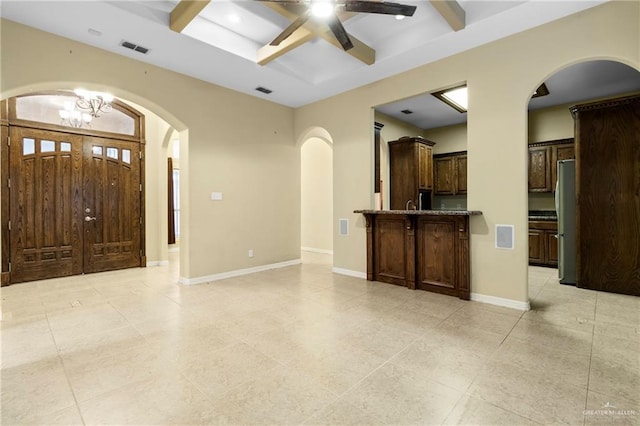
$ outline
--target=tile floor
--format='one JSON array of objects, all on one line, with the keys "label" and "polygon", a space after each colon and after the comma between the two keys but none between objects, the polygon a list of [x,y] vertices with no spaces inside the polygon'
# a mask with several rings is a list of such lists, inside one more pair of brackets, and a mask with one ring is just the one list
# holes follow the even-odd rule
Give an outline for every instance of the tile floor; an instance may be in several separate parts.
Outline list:
[{"label": "tile floor", "polygon": [[491,424],[640,424],[640,298],[589,291],[558,285],[554,269],[530,268],[530,287],[533,310],[524,312],[332,274],[329,256],[305,253],[303,265],[189,287],[176,284],[177,265],[127,270],[21,284],[2,288],[1,356],[2,424],[305,424],[312,425],[355,424]]}]

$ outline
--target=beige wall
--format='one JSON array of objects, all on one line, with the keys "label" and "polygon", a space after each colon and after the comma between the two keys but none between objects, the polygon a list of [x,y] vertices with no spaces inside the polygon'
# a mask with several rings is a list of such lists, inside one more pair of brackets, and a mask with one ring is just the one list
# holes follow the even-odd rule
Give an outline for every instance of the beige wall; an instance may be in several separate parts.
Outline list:
[{"label": "beige wall", "polygon": [[329,142],[313,136],[305,142],[301,148],[301,248],[315,251],[332,252],[333,248],[333,182],[332,149]]},{"label": "beige wall", "polygon": [[[2,99],[19,94],[48,89],[72,89],[80,85],[88,89],[108,91],[120,98],[129,100],[152,111],[181,133],[181,156],[183,211],[181,247],[181,276],[190,279],[251,267],[300,258],[300,153],[293,134],[293,109],[236,92],[11,22],[3,20],[0,27],[2,36],[0,95]],[[225,195],[223,201],[210,201],[211,191],[221,191]],[[248,258],[247,249],[253,249],[256,257]]]},{"label": "beige wall", "polygon": [[[372,139],[373,115],[369,112],[371,107],[466,82],[469,89],[469,106],[467,136],[469,192],[467,208],[482,211],[484,215],[471,218],[471,284],[473,293],[515,301],[517,306],[525,307],[527,302],[528,229],[527,218],[527,107],[530,95],[539,84],[563,67],[582,61],[593,59],[619,60],[636,68],[640,66],[639,22],[640,6],[637,2],[610,2],[597,7],[395,76],[296,110],[296,133],[318,124],[328,130],[334,141],[334,221],[341,216],[353,222],[350,236],[334,240],[334,267],[362,272],[366,270],[365,232],[363,218],[352,210],[372,207]],[[515,226],[515,250],[499,250],[494,248],[495,224],[510,224]],[[349,114],[350,120],[342,119]]]},{"label": "beige wall", "polygon": [[460,151],[465,151],[467,148],[467,124],[465,123],[426,130],[424,132],[425,138],[435,142],[434,150],[434,154],[446,153]]}]

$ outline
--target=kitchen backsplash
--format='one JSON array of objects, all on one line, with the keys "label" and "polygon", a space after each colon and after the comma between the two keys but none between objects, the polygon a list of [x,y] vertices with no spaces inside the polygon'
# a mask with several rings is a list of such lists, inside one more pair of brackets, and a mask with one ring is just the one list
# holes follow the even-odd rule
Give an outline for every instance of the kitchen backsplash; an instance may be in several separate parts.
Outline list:
[{"label": "kitchen backsplash", "polygon": [[433,207],[434,210],[467,210],[467,195],[462,195],[460,196],[434,196],[434,200]]},{"label": "kitchen backsplash", "polygon": [[555,210],[555,201],[553,193],[529,193],[528,199],[529,201],[528,210]]}]

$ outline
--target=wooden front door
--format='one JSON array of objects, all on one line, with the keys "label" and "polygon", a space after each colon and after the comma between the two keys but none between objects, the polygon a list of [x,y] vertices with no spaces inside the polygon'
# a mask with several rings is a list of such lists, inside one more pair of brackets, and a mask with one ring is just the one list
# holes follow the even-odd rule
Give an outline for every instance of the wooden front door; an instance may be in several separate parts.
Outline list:
[{"label": "wooden front door", "polygon": [[19,282],[141,266],[141,176],[140,143],[72,134],[61,132],[10,126],[11,143],[9,149],[10,173],[10,246],[11,282]]},{"label": "wooden front door", "polygon": [[140,182],[140,170],[139,143],[85,136],[83,147],[83,164],[84,176],[83,180],[84,212],[83,220],[84,226],[84,272],[95,272],[140,266],[141,256],[140,234],[142,222],[140,204],[141,187]]},{"label": "wooden front door", "polygon": [[81,170],[82,137],[58,132],[12,127],[10,132],[11,142],[9,153],[10,169],[10,238],[11,278],[13,283],[82,273]]}]

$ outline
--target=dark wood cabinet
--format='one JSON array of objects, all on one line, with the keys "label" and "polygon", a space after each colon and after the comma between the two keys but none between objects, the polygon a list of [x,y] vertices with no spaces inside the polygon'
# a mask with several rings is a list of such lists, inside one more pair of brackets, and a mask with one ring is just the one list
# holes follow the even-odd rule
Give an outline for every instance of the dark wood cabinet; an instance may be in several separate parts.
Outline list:
[{"label": "dark wood cabinet", "polygon": [[419,216],[417,220],[416,239],[416,251],[417,255],[416,270],[416,288],[429,291],[460,297],[467,300],[469,296],[468,225],[468,218],[464,216]]},{"label": "dark wood cabinet", "polygon": [[557,179],[557,161],[575,158],[573,138],[541,142],[529,145],[529,173],[528,184],[529,192],[554,192]]},{"label": "dark wood cabinet", "polygon": [[394,210],[405,210],[408,201],[412,200],[416,207],[422,204],[423,208],[430,208],[433,192],[433,157],[432,148],[435,143],[420,137],[403,137],[398,140],[389,142],[390,180],[390,208]]},{"label": "dark wood cabinet", "polygon": [[551,175],[551,151],[550,147],[545,146],[541,147],[530,147],[529,150],[528,188],[529,192],[549,192],[552,190]]},{"label": "dark wood cabinet", "polygon": [[571,108],[575,118],[576,162],[577,234],[577,287],[640,296],[640,95],[580,105]]},{"label": "dark wood cabinet", "polygon": [[455,167],[454,159],[450,157],[445,157],[443,158],[434,158],[435,174],[435,195],[451,195],[455,194],[454,177],[454,165]]},{"label": "dark wood cabinet", "polygon": [[460,152],[434,155],[434,168],[435,172],[434,181],[434,195],[459,195],[467,193],[467,155],[466,151]]},{"label": "dark wood cabinet", "polygon": [[529,265],[556,267],[558,263],[558,253],[557,226],[557,221],[529,221]]},{"label": "dark wood cabinet", "polygon": [[468,300],[470,296],[469,231],[469,215],[482,214],[478,212],[413,211],[409,212],[364,210],[357,210],[356,213],[363,213],[366,219],[367,239],[367,279],[455,296]]}]

